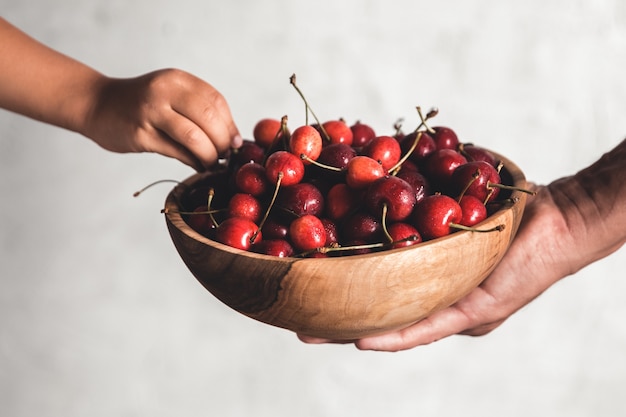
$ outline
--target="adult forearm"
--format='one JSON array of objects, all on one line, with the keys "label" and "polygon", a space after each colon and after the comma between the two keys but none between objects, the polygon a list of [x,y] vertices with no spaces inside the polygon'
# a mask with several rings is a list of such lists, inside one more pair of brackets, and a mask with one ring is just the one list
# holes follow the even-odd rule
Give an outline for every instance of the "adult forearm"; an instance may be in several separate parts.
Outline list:
[{"label": "adult forearm", "polygon": [[564,236],[569,250],[569,274],[574,273],[585,266],[610,254],[621,247],[626,241],[626,139],[615,148],[601,157],[598,161],[574,175],[554,182],[548,186],[555,202],[561,211],[569,232],[568,236]]},{"label": "adult forearm", "polygon": [[91,68],[77,61],[47,47],[13,26],[0,17],[0,107],[48,123],[76,131],[81,131],[83,121],[91,106],[103,76]]}]

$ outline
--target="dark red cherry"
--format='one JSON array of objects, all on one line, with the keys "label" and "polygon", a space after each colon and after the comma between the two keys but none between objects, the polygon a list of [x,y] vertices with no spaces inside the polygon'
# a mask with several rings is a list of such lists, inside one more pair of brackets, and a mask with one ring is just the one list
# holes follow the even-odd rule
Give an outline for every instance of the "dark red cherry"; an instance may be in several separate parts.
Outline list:
[{"label": "dark red cherry", "polygon": [[436,126],[438,127],[433,127],[434,133],[432,133],[432,137],[435,142],[437,149],[449,149],[456,150],[459,144],[459,139],[455,132],[450,128],[442,126]]},{"label": "dark red cherry", "polygon": [[462,225],[471,227],[479,223],[487,218],[487,209],[485,205],[482,201],[475,197],[470,195],[464,195],[459,201],[462,211],[462,219],[458,222]]},{"label": "dark red cherry", "polygon": [[380,218],[383,213],[383,207],[387,206],[386,219],[391,222],[404,220],[411,214],[416,203],[416,198],[412,186],[405,180],[396,176],[387,176],[377,180],[370,185],[364,195],[364,202],[370,213]]},{"label": "dark red cherry", "polygon": [[451,224],[458,224],[462,217],[462,211],[460,205],[452,198],[443,194],[436,194],[425,197],[420,203],[416,205],[412,217],[411,224],[415,226],[424,240],[429,240],[445,236],[456,230],[451,227]]},{"label": "dark red cherry", "polygon": [[235,174],[235,185],[240,192],[247,193],[257,197],[266,193],[270,188],[270,184],[269,184],[264,166],[256,162],[248,162],[240,167]]},{"label": "dark red cherry", "polygon": [[324,209],[324,197],[319,189],[313,184],[306,182],[302,182],[281,189],[278,195],[275,203],[276,207],[280,207],[282,209],[292,213],[297,217],[307,214],[311,214],[316,216],[320,216]]},{"label": "dark red cherry", "polygon": [[499,192],[499,188],[492,186],[495,184],[499,184],[501,180],[500,176],[495,167],[489,163],[484,161],[472,161],[457,167],[454,171],[450,181],[451,188],[456,196],[463,192],[466,195],[471,195],[477,198],[484,203],[495,200]]},{"label": "dark red cherry", "polygon": [[275,139],[281,130],[281,121],[276,119],[270,118],[266,118],[258,121],[253,130],[253,136],[256,143],[263,148],[267,149],[272,145]]},{"label": "dark red cherry", "polygon": [[248,219],[256,223],[263,217],[263,208],[260,201],[252,195],[243,193],[236,193],[230,198],[228,205],[228,217],[239,217]]},{"label": "dark red cherry", "polygon": [[[220,223],[216,230],[215,239],[219,242],[238,249],[249,250],[252,244],[262,241],[262,233],[256,231],[259,229],[255,223],[248,219],[237,217],[232,217]],[[252,238],[256,234],[254,241],[252,243]]]},{"label": "dark red cherry", "polygon": [[257,253],[269,255],[279,257],[288,257],[293,256],[294,250],[290,243],[286,240],[282,239],[266,239],[254,244],[250,247],[250,251]]},{"label": "dark red cherry", "polygon": [[352,131],[353,135],[353,139],[352,146],[356,148],[361,148],[367,145],[370,141],[376,137],[376,133],[372,127],[358,121],[350,127]]},{"label": "dark red cherry", "polygon": [[276,184],[280,173],[283,175],[281,182],[281,186],[288,186],[298,183],[303,179],[305,171],[304,165],[301,158],[287,151],[276,151],[268,156],[265,163],[266,175],[271,184]]},{"label": "dark red cherry", "polygon": [[422,241],[421,235],[419,233],[416,228],[407,223],[402,222],[398,222],[392,224],[387,227],[389,234],[393,242],[396,242],[391,246],[394,248],[400,248],[414,245]]}]

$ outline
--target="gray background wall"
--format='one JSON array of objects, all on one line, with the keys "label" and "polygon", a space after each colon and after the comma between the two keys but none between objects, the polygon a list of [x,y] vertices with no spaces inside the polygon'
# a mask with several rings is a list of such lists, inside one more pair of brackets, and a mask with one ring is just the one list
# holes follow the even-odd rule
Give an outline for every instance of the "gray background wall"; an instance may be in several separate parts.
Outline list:
[{"label": "gray background wall", "polygon": [[[160,210],[169,185],[163,185],[134,200],[132,192],[159,178],[183,179],[193,172],[178,162],[155,155],[119,155],[106,152],[77,135],[0,110],[0,416],[223,416],[568,416],[623,416],[626,412],[623,391],[626,384],[625,249],[559,283],[497,330],[483,338],[455,337],[399,354],[360,352],[350,346],[307,346],[287,331],[263,325],[233,312],[204,291],[182,264],[169,239]],[[239,127],[248,138],[258,118],[288,114],[295,125],[303,112],[299,98],[287,81],[294,72],[318,115],[366,121],[385,132],[399,116],[412,120],[415,105],[440,107],[439,123],[453,126],[464,141],[474,141],[511,157],[534,182],[547,182],[580,169],[619,142],[626,134],[626,3],[620,0],[436,1],[243,1],[0,0],[1,15],[44,42],[112,76],[132,76],[163,67],[181,67],[213,83],[228,99]]]}]

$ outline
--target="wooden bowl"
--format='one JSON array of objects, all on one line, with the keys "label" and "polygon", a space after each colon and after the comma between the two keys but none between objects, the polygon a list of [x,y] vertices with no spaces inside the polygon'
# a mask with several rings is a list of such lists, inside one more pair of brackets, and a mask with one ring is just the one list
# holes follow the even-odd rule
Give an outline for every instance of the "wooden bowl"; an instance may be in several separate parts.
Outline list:
[{"label": "wooden bowl", "polygon": [[[200,283],[217,298],[236,311],[259,321],[310,336],[341,340],[350,340],[405,327],[437,311],[453,304],[479,285],[489,274],[503,257],[516,233],[524,210],[526,193],[512,190],[510,197],[516,202],[504,205],[476,227],[483,228],[505,225],[501,232],[480,233],[460,230],[448,236],[404,248],[362,255],[322,258],[283,258],[242,251],[211,240],[193,230],[177,212],[185,191],[202,179],[204,175],[196,174],[174,188],[168,195],[165,205],[165,218],[173,243],[184,262]],[[526,184],[525,176],[516,165],[504,157],[497,155],[504,162],[503,183],[525,188]]]}]

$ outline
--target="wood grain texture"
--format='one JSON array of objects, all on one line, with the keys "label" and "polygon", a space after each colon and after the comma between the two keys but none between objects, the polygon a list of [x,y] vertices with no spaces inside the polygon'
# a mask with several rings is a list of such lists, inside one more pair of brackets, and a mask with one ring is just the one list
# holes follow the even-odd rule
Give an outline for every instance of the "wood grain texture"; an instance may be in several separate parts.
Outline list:
[{"label": "wood grain texture", "polygon": [[[522,217],[527,194],[514,190],[511,195],[517,202],[505,205],[478,226],[484,229],[504,224],[504,231],[485,233],[460,231],[445,237],[409,247],[370,254],[318,259],[298,258],[281,258],[241,251],[210,240],[191,229],[177,211],[183,190],[200,178],[199,174],[189,178],[169,194],[166,201],[166,223],[175,247],[188,268],[202,285],[222,302],[239,312],[262,322],[312,336],[343,340],[349,340],[405,327],[457,301],[481,283],[501,260],[514,237]],[[526,181],[522,171],[508,159],[498,155],[504,162],[503,182],[524,188]]]}]

